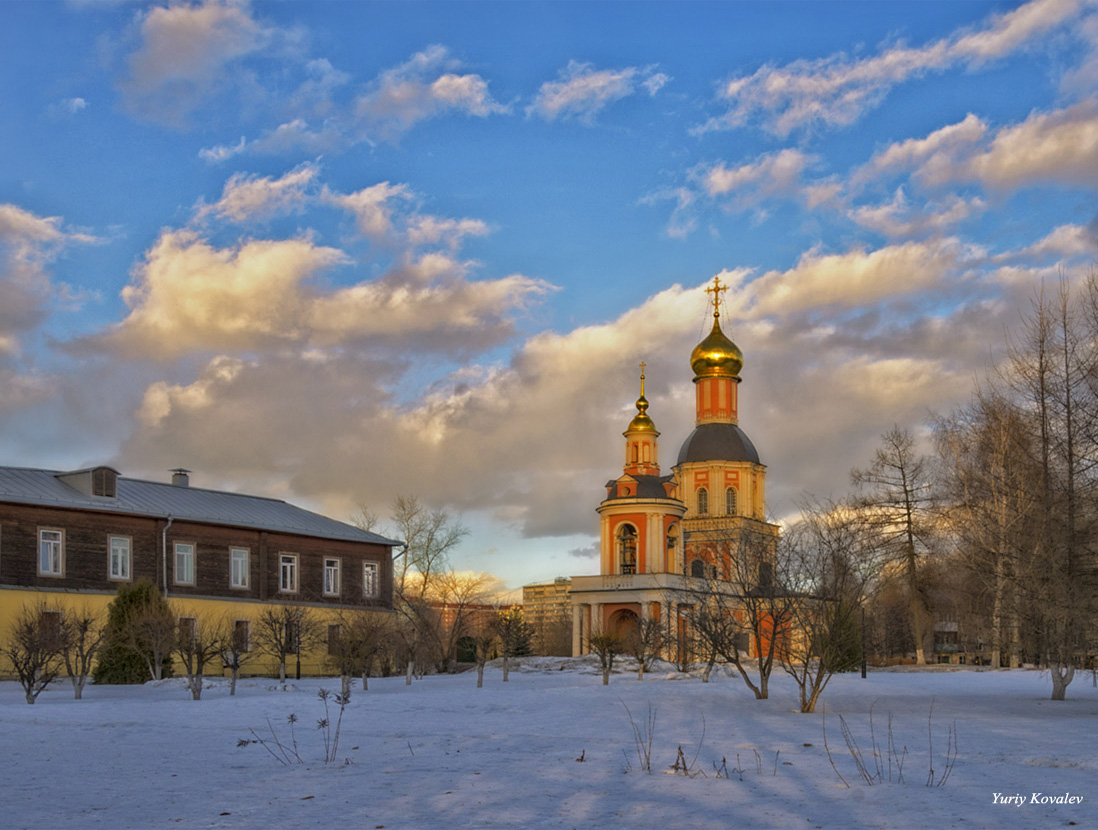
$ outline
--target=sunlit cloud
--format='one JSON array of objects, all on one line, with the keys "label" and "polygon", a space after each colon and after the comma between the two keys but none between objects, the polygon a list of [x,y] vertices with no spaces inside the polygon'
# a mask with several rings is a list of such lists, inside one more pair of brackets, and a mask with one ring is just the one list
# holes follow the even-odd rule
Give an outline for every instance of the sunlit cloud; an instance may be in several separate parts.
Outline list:
[{"label": "sunlit cloud", "polygon": [[849,210],[849,216],[856,224],[891,238],[908,238],[945,233],[971,217],[979,214],[987,207],[980,198],[965,199],[951,194],[939,200],[921,205],[914,205],[906,198],[903,188],[898,188],[890,201],[875,205],[865,205]]},{"label": "sunlit cloud", "polygon": [[225,184],[221,198],[214,204],[200,206],[196,213],[198,219],[217,217],[240,223],[265,219],[275,215],[301,209],[307,200],[307,189],[317,177],[320,169],[314,164],[304,164],[279,178],[251,176],[239,173],[232,176]]},{"label": "sunlit cloud", "polygon": [[384,72],[356,99],[354,106],[355,117],[368,139],[394,140],[419,122],[451,112],[480,117],[507,112],[507,108],[491,97],[486,80],[475,74],[456,74],[461,64],[450,57],[443,46],[435,45],[415,55],[405,63]]},{"label": "sunlit cloud", "polygon": [[918,48],[899,43],[881,49],[877,54],[857,60],[842,53],[815,60],[798,60],[781,67],[770,63],[751,74],[733,77],[723,84],[719,96],[729,109],[698,128],[701,132],[739,127],[757,118],[766,129],[781,137],[811,126],[842,127],[856,122],[866,111],[878,105],[894,86],[925,74],[957,67],[977,68],[991,60],[1009,55],[1080,16],[1087,8],[1085,0],[1035,0],[1004,14],[991,16],[984,25],[974,31],[960,32]]},{"label": "sunlit cloud", "polygon": [[650,68],[628,67],[616,70],[596,69],[593,64],[572,60],[560,71],[558,80],[543,82],[533,102],[527,109],[527,116],[537,116],[547,121],[575,119],[585,124],[592,124],[596,116],[611,103],[634,94],[639,86],[654,96],[671,78]]}]

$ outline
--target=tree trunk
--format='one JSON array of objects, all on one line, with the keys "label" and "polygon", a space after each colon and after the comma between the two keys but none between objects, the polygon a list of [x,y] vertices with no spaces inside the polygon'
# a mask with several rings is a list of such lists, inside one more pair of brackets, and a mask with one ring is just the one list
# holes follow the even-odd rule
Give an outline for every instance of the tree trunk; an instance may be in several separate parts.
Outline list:
[{"label": "tree trunk", "polygon": [[235,696],[236,687],[239,674],[239,666],[232,666],[231,671],[230,696]]},{"label": "tree trunk", "polygon": [[610,671],[609,667],[604,666],[602,673],[602,685],[608,685],[609,681]]},{"label": "tree trunk", "polygon": [[82,677],[74,677],[72,678],[74,693],[74,699],[78,700],[82,699],[82,693],[86,680],[86,676]]},{"label": "tree trunk", "polygon": [[280,683],[284,686],[286,683],[286,663],[285,658],[280,659],[279,673]]},{"label": "tree trunk", "polygon": [[412,677],[414,669],[414,660],[408,660],[406,668],[406,686],[410,686],[412,682]]},{"label": "tree trunk", "polygon": [[638,669],[637,680],[642,682],[644,674],[644,665],[642,660],[638,665]]},{"label": "tree trunk", "polygon": [[506,650],[503,655],[503,682],[508,682],[509,674],[509,666],[508,655]]},{"label": "tree trunk", "polygon": [[344,701],[348,701],[350,698],[352,674],[344,673],[341,676],[341,696]]},{"label": "tree trunk", "polygon": [[714,666],[715,660],[711,658],[707,661],[703,670],[702,677],[702,683],[708,683],[709,681],[711,672]]},{"label": "tree trunk", "polygon": [[477,687],[478,689],[483,687],[484,663],[477,663]]},{"label": "tree trunk", "polygon": [[1051,698],[1053,700],[1065,700],[1066,690],[1067,686],[1071,683],[1075,672],[1075,666],[1070,663],[1066,664],[1055,662],[1051,662],[1049,667],[1052,679],[1053,687]]}]

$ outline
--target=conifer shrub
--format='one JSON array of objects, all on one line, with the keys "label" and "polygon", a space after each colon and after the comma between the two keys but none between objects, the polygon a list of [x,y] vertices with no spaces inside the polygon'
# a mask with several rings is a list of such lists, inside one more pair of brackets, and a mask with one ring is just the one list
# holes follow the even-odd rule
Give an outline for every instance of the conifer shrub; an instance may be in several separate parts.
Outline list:
[{"label": "conifer shrub", "polygon": [[[115,598],[109,605],[104,641],[93,675],[95,684],[141,684],[151,679],[146,659],[132,645],[129,627],[130,621],[145,612],[150,611],[170,616],[171,612],[167,602],[153,583],[147,579],[139,579],[133,583],[120,585]],[[171,677],[171,659],[168,655],[163,662],[162,677]]]}]

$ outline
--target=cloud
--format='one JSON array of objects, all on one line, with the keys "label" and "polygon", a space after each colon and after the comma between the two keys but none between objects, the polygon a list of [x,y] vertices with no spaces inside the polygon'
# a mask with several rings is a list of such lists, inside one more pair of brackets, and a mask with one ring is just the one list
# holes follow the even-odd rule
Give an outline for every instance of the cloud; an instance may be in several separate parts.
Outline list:
[{"label": "cloud", "polygon": [[408,186],[385,181],[349,194],[341,194],[326,190],[323,195],[324,200],[340,207],[355,216],[357,228],[362,235],[373,242],[394,246],[407,246],[411,248],[445,248],[452,252],[458,249],[466,237],[487,235],[491,230],[483,220],[469,218],[455,219],[420,213],[413,208],[418,197]]},{"label": "cloud", "polygon": [[307,200],[307,189],[317,177],[319,170],[318,165],[306,163],[278,178],[249,176],[241,173],[233,175],[225,185],[220,200],[212,205],[201,205],[195,217],[200,220],[213,217],[223,218],[238,223],[260,220],[302,208]]},{"label": "cloud", "polygon": [[1033,244],[1018,251],[1007,252],[994,257],[994,261],[999,262],[1021,259],[1041,260],[1051,258],[1056,259],[1098,256],[1098,231],[1093,227],[1069,224],[1057,227],[1044,237]]},{"label": "cloud", "polygon": [[597,114],[610,104],[635,93],[639,84],[652,96],[670,80],[665,74],[655,72],[651,67],[643,69],[632,67],[616,70],[597,70],[592,64],[572,60],[560,71],[558,80],[543,82],[533,102],[527,109],[527,116],[535,115],[547,121],[575,119],[585,124],[592,124]]},{"label": "cloud", "polygon": [[876,250],[853,250],[840,254],[823,254],[813,250],[803,254],[793,268],[785,271],[769,271],[751,282],[747,301],[753,305],[747,311],[753,315],[788,314],[815,308],[853,308],[935,288],[956,272],[974,254],[955,239],[946,239],[890,245]]},{"label": "cloud", "polygon": [[438,44],[416,54],[405,63],[384,72],[356,99],[354,106],[355,117],[364,130],[366,137],[392,141],[420,122],[452,111],[478,117],[507,112],[507,107],[494,100],[488,90],[488,84],[481,76],[474,74],[456,75],[460,63],[450,58],[446,49]]},{"label": "cloud", "polygon": [[275,32],[254,20],[246,2],[234,0],[207,0],[199,3],[178,3],[153,8],[137,16],[139,46],[128,58],[128,77],[120,84],[125,104],[131,112],[145,119],[174,126],[183,126],[190,113],[208,97],[234,85],[232,66],[245,57],[261,50],[271,43]]},{"label": "cloud", "polygon": [[927,184],[939,184],[951,177],[958,157],[969,152],[984,139],[987,133],[987,124],[970,112],[963,121],[943,127],[920,139],[909,139],[895,143],[874,154],[870,161],[854,174],[853,181],[859,183],[885,174],[915,170],[917,177]]},{"label": "cloud", "polygon": [[696,174],[701,181],[706,195],[712,198],[736,193],[741,203],[753,204],[769,196],[790,194],[798,188],[800,178],[812,157],[793,149],[784,149],[775,153],[765,154],[753,162],[731,168],[722,163],[712,166]]},{"label": "cloud", "polygon": [[49,265],[67,245],[95,243],[96,238],[86,233],[64,230],[61,217],[41,217],[16,205],[0,203],[0,354],[15,355],[19,353],[21,338],[44,320],[52,303],[72,297],[68,287],[54,283],[48,270]]},{"label": "cloud", "polygon": [[1053,182],[1070,186],[1098,187],[1098,97],[1066,109],[1045,113],[1035,113],[1020,124],[1005,128],[998,132],[987,149],[970,157],[961,175],[966,174],[993,188],[1006,189],[1043,182]]},{"label": "cloud", "polygon": [[932,71],[941,71],[958,66],[976,68],[991,60],[1010,55],[1038,38],[1080,17],[1088,5],[1082,0],[1035,0],[1002,15],[993,15],[976,31],[959,32],[919,48],[900,43],[881,49],[876,55],[856,60],[842,53],[815,60],[798,60],[784,66],[767,64],[750,75],[736,76],[723,83],[719,96],[728,106],[728,111],[699,127],[698,132],[739,127],[757,118],[765,129],[781,137],[812,126],[847,127],[880,102],[893,86]]},{"label": "cloud", "polygon": [[866,205],[852,209],[847,213],[855,223],[890,238],[909,238],[943,233],[969,218],[982,212],[986,206],[980,198],[966,199],[950,194],[935,202],[930,202],[920,207],[909,203],[902,188],[898,188],[891,201],[876,205]]}]

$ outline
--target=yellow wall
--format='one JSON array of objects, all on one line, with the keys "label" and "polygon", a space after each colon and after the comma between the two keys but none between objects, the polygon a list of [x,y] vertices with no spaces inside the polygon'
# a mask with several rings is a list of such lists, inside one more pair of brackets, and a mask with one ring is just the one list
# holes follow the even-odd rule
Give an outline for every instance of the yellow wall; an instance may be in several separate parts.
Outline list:
[{"label": "yellow wall", "polygon": [[[99,614],[105,624],[108,606],[115,594],[88,593],[27,589],[0,586],[0,650],[4,647],[14,622],[25,607],[64,611],[89,611]],[[255,620],[264,608],[281,603],[221,599],[173,598],[169,595],[169,604],[178,616],[189,616],[252,620],[251,627],[253,646],[257,630]],[[301,675],[332,675],[334,670],[328,663],[326,644],[301,656]],[[240,672],[242,676],[278,676],[278,659],[253,651],[252,656]],[[326,625],[337,622],[338,608],[309,606],[325,627],[322,636],[326,636]],[[5,654],[0,654],[0,677],[11,677],[13,673],[10,661]],[[287,658],[287,677],[294,677],[296,670],[296,654]],[[206,676],[218,676],[223,673],[219,662],[215,661],[206,670]],[[392,612],[380,610],[372,613],[387,614]],[[230,676],[226,669],[223,675]]]}]

